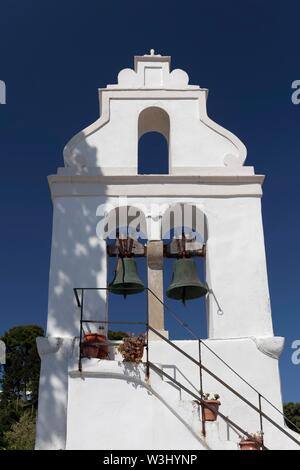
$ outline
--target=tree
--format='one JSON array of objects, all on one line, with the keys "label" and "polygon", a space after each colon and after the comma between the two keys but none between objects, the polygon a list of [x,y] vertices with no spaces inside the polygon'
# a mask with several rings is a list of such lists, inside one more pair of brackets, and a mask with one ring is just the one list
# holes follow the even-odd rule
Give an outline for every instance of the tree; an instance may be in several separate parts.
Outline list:
[{"label": "tree", "polygon": [[8,450],[33,450],[35,442],[35,414],[27,411],[20,417],[19,421],[11,425],[11,430],[4,433],[4,439],[6,446],[5,448]]},{"label": "tree", "polygon": [[21,416],[23,410],[22,409],[17,402],[18,401],[8,402],[5,404],[1,400],[0,407],[0,449],[5,448],[6,444],[4,437],[5,433],[10,430],[13,423],[18,422]]},{"label": "tree", "polygon": [[[15,437],[19,429],[23,429],[26,423],[29,427],[29,421],[28,412],[32,422],[34,422],[38,398],[38,390],[40,366],[40,360],[36,346],[36,337],[45,335],[43,329],[36,325],[25,325],[12,328],[1,337],[6,345],[6,364],[2,375],[0,379],[2,391],[0,399],[0,448],[7,448],[11,445],[7,441],[7,437],[12,438],[10,432],[14,432]],[[21,421],[24,414],[28,417]],[[15,425],[20,427],[13,428]]]},{"label": "tree", "polygon": [[5,403],[20,399],[26,399],[29,391],[31,395],[31,402],[36,408],[38,396],[38,389],[40,365],[40,359],[37,351],[36,340],[37,336],[44,336],[44,332],[42,328],[36,325],[26,325],[12,328],[1,338],[6,345],[6,363],[2,380],[2,390],[1,403]]},{"label": "tree", "polygon": [[108,330],[108,339],[111,340],[123,340],[123,338],[128,336],[128,333],[126,333],[122,331],[116,331]]},{"label": "tree", "polygon": [[291,429],[294,431],[299,432],[300,426],[300,403],[296,403],[290,402],[285,404],[284,405],[284,412],[285,416],[294,424],[292,424],[288,421],[286,421],[286,425]]}]

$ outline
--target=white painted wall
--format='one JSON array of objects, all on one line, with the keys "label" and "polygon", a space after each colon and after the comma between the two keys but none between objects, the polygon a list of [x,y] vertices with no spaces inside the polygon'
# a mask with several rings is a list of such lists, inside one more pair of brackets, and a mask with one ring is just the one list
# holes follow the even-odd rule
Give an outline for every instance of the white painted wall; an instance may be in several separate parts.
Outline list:
[{"label": "white painted wall", "polygon": [[208,226],[208,232],[206,266],[207,280],[208,284],[214,292],[224,315],[218,315],[219,308],[214,297],[209,295],[209,338],[225,338],[249,336],[269,336],[273,335],[266,265],[260,198],[239,198],[210,199],[205,201]]},{"label": "white painted wall", "polygon": [[162,98],[134,100],[128,99],[109,99],[109,107],[110,119],[108,123],[79,143],[76,149],[76,162],[80,158],[86,167],[102,167],[103,174],[116,174],[122,166],[125,174],[137,174],[138,138],[138,122],[139,114],[148,107],[156,106],[167,112],[170,118],[170,146],[169,150],[171,169],[170,173],[185,172],[189,168],[193,169],[200,166],[214,167],[225,166],[224,159],[226,155],[231,154],[238,156],[237,149],[231,142],[221,135],[217,134],[199,119],[199,96],[193,98],[177,100]]},{"label": "white painted wall", "polygon": [[[81,198],[56,198],[54,202],[53,229],[49,286],[47,335],[57,337],[79,336],[79,330],[80,310],[77,306],[73,290],[74,287],[106,287],[106,273],[107,269],[106,254],[106,243],[97,238],[95,229],[98,218],[96,218],[96,208],[101,199],[95,200],[85,200]],[[106,298],[106,291],[85,291],[84,296],[85,319],[100,320],[105,320],[107,311]],[[90,325],[92,331],[96,326]]]},{"label": "white painted wall", "polygon": [[68,391],[68,377],[69,357],[74,351],[74,338],[55,338],[37,338],[37,345],[39,354],[41,358],[41,366],[39,388],[39,399],[36,432],[36,440],[35,449],[40,450],[48,449],[55,450],[65,449],[66,437]]},{"label": "white painted wall", "polygon": [[[103,361],[101,365],[90,361],[85,366],[89,372],[69,378],[69,398],[66,449],[179,449],[206,449],[205,441],[200,435],[196,408],[190,416],[175,403],[165,403],[163,395],[154,393],[145,383],[144,372],[144,367],[128,365],[114,361]],[[78,433],[79,429],[90,429],[91,432]],[[100,377],[94,376],[95,372],[100,366]]]}]

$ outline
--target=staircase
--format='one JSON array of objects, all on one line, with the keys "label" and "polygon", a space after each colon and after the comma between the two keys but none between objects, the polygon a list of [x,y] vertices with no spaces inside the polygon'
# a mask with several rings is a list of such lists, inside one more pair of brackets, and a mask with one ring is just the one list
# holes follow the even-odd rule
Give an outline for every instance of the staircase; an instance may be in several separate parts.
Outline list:
[{"label": "staircase", "polygon": [[199,397],[195,393],[190,395],[192,399],[188,400],[182,397],[182,391],[186,389],[169,375],[163,372],[162,367],[150,363],[149,365],[152,372],[150,389],[162,398],[164,397],[166,405],[172,407],[176,412],[179,418],[184,422],[189,424],[190,430],[200,437],[202,443],[205,449],[210,450],[238,450],[238,446],[236,442],[222,439],[219,427],[219,422],[207,422],[205,425],[205,430],[203,430],[203,425],[201,419],[201,408],[199,405]]},{"label": "staircase", "polygon": [[[263,437],[261,449],[266,450],[270,449],[265,444],[265,433],[264,426],[266,426],[271,434],[275,432],[281,436],[280,440],[290,444],[283,444],[284,447],[300,450],[300,435],[292,431],[264,411],[262,405],[263,401],[270,407],[277,412],[280,418],[284,418],[284,414],[263,395],[257,390],[211,350],[215,357],[221,361],[228,368],[258,396],[258,406],[251,401],[205,366],[201,360],[201,348],[203,344],[207,347],[203,341],[199,340],[199,361],[182,349],[176,343],[169,340],[157,330],[148,325],[148,329],[166,343],[174,350],[199,368],[200,386],[198,394],[189,387],[183,384],[165,371],[162,365],[156,364],[149,360],[149,350],[147,353],[147,374],[151,377],[151,370],[168,381],[169,384],[173,384],[179,390],[184,392],[195,401],[201,404],[200,409],[204,406],[211,408],[202,400],[203,392],[203,372],[210,376],[223,387],[224,387],[252,410],[256,413],[259,420],[259,430]],[[237,442],[228,440],[222,441],[220,437],[219,426],[219,422],[205,422],[202,418],[202,435],[205,437],[207,445],[213,449],[217,448],[222,449],[228,448],[233,449],[238,449]],[[219,409],[218,414],[219,420],[223,420],[230,429],[235,431],[238,438],[251,438],[250,433],[255,431],[248,431],[237,422],[225,415]]]},{"label": "staircase", "polygon": [[[77,370],[75,362],[69,365],[69,397],[66,449],[199,449],[224,449],[239,450],[239,440],[259,431],[263,437],[261,450],[300,449],[300,435],[286,427],[282,410],[277,360],[269,357],[258,350],[252,338],[236,338],[215,341],[198,339],[185,323],[173,315],[178,322],[193,336],[192,340],[171,341],[147,322],[137,322],[146,326],[146,350],[141,364],[123,363],[121,357],[116,354],[107,361],[83,359],[77,347],[79,358]],[[204,405],[209,408],[202,398],[205,392],[221,394],[221,403],[216,422],[204,422],[202,414]],[[240,362],[234,360],[242,354],[247,360],[255,358],[253,366],[249,367],[247,381],[238,371]],[[81,308],[80,343],[84,323],[131,323],[83,320],[83,305],[74,289],[77,305]],[[86,443],[83,436],[78,440],[78,429],[88,428],[92,421],[93,432],[88,433]],[[269,397],[261,393],[260,388],[274,393]],[[267,387],[274,380],[278,380],[275,387]],[[163,302],[148,288],[158,301]],[[111,422],[117,422],[116,428],[112,426]],[[170,311],[167,305],[163,304],[166,311]],[[258,375],[257,364],[262,375]],[[97,440],[90,437],[94,434]],[[258,381],[256,386],[253,379]]]}]

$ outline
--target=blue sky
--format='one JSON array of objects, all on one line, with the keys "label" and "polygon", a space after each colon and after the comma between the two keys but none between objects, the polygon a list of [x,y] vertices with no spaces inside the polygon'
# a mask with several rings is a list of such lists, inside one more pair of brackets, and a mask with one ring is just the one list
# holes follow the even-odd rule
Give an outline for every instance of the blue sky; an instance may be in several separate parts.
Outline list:
[{"label": "blue sky", "polygon": [[[300,367],[291,363],[291,342],[300,338],[299,292],[299,244],[300,234],[299,211],[299,179],[300,107],[291,103],[291,82],[300,78],[299,61],[299,2],[226,1],[150,2],[114,0],[106,3],[92,0],[70,1],[2,0],[0,15],[0,79],[5,81],[7,88],[7,105],[0,105],[1,211],[1,316],[0,333],[17,324],[36,323],[44,326],[46,319],[52,209],[46,177],[62,165],[62,149],[69,138],[98,117],[97,88],[115,82],[120,69],[133,66],[133,55],[146,54],[152,47],[159,53],[172,56],[172,67],[185,69],[190,75],[190,83],[209,88],[208,110],[210,117],[239,136],[248,148],[247,165],[253,165],[257,173],[266,174],[263,202],[263,218],[275,333],[286,337],[286,346],[281,360],[284,400],[300,401]],[[195,306],[185,313],[192,323]],[[194,327],[203,330],[204,325],[196,323]]]}]

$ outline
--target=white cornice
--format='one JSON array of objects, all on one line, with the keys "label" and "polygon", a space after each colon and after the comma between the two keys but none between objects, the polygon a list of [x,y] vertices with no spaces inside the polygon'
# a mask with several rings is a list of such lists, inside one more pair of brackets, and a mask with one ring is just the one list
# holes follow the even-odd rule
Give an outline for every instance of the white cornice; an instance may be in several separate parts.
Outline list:
[{"label": "white cornice", "polygon": [[89,176],[77,175],[73,176],[51,175],[48,178],[52,198],[59,197],[92,197],[96,196],[117,197],[123,196],[134,197],[204,197],[208,198],[231,197],[261,197],[262,193],[262,184],[264,179],[264,175],[247,175],[239,176],[235,175],[197,176],[148,175],[120,176],[105,176],[99,175]]},{"label": "white cornice", "polygon": [[211,175],[52,175],[48,176],[49,185],[55,182],[60,183],[90,183],[111,184],[129,184],[136,185],[149,184],[153,185],[166,184],[203,184],[207,183],[212,184],[258,184],[262,185],[265,177],[264,175],[251,175],[247,174],[243,175],[233,175],[219,174],[215,175],[209,174]]}]

